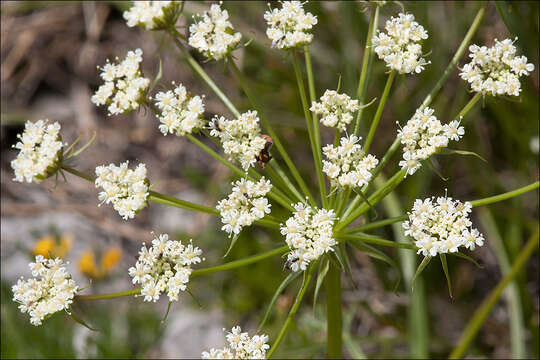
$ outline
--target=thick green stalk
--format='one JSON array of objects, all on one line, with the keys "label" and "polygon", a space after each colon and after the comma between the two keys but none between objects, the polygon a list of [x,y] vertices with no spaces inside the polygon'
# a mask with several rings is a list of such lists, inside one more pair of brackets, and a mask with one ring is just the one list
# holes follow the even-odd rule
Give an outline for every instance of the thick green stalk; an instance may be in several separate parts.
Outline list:
[{"label": "thick green stalk", "polygon": [[327,336],[328,358],[333,359],[342,359],[342,316],[341,293],[341,275],[340,268],[334,264],[331,263],[327,274],[325,278],[325,284],[327,308]]},{"label": "thick green stalk", "polygon": [[303,179],[279,139],[267,120],[257,99],[252,92],[250,88],[245,80],[243,75],[238,68],[232,59],[229,59],[229,64],[233,72],[248,98],[257,111],[264,127],[272,138],[279,152],[305,196],[308,197],[310,204],[315,205],[315,201]]},{"label": "thick green stalk", "polygon": [[[312,113],[313,129],[313,134],[315,142],[316,150],[314,155],[316,159],[318,175],[318,180],[321,196],[323,207],[327,207],[328,203],[328,200],[326,196],[326,185],[324,176],[322,172],[322,165],[321,142],[319,124],[317,114]],[[312,71],[311,58],[308,45],[304,46],[306,66],[308,81],[308,86],[310,95],[310,99],[312,103],[317,100],[316,97],[314,79]],[[303,104],[304,106],[304,111],[309,111],[309,107],[306,108],[307,104]]]},{"label": "thick green stalk", "polygon": [[275,341],[269,350],[267,354],[267,358],[270,359],[279,346],[289,328],[292,321],[301,303],[303,297],[308,287],[313,275],[315,269],[317,264],[313,263],[310,268],[306,271],[307,273],[305,277],[301,288],[297,296],[293,305],[290,310],[286,320],[279,333]]},{"label": "thick green stalk", "polygon": [[311,116],[311,113],[308,106],[302,74],[298,61],[296,51],[291,51],[293,64],[304,113],[305,118],[308,130],[309,137],[314,160],[323,206],[327,207],[327,201],[325,193],[325,180],[322,171],[322,164],[320,158],[321,151],[320,146],[318,146],[315,138],[314,127]]},{"label": "thick green stalk", "polygon": [[539,237],[538,226],[535,233],[520,252],[510,270],[491,292],[472,316],[461,336],[456,347],[449,356],[450,359],[457,359],[462,358],[470,344],[473,340],[487,318],[492,309],[499,299],[504,289],[510,282],[514,280],[518,273],[522,270],[530,256],[538,249]]},{"label": "thick green stalk", "polygon": [[363,54],[363,60],[357,93],[360,108],[357,113],[353,135],[358,135],[360,130],[360,124],[363,113],[363,105],[365,105],[365,99],[367,91],[374,50],[371,45],[374,32],[378,25],[379,5],[373,5],[366,41],[366,43]]},{"label": "thick green stalk", "polygon": [[141,288],[137,288],[130,290],[124,291],[105,294],[82,295],[76,295],[74,298],[75,301],[80,300],[84,301],[87,300],[101,300],[110,299],[129,296],[133,296],[141,293]]},{"label": "thick green stalk", "polygon": [[397,222],[401,222],[407,220],[408,216],[407,215],[403,215],[401,216],[397,216],[382,220],[366,224],[359,227],[355,227],[347,228],[344,233],[349,234],[353,234],[359,232],[363,232],[367,230],[375,229],[380,227],[384,227],[384,226],[393,224]]},{"label": "thick green stalk", "polygon": [[370,127],[369,132],[364,145],[363,151],[367,154],[372,141],[380,119],[382,115],[384,108],[386,102],[394,79],[397,73],[393,70],[391,70],[386,82],[384,90],[375,114]]},{"label": "thick green stalk", "polygon": [[480,99],[483,95],[480,93],[476,93],[472,99],[467,103],[456,117],[457,120],[461,120],[459,119],[464,116]]},{"label": "thick green stalk", "polygon": [[339,241],[357,240],[371,244],[384,246],[389,247],[400,248],[414,250],[419,250],[414,244],[410,243],[400,243],[380,238],[376,236],[365,234],[356,234],[352,235],[348,234],[337,233],[335,235],[336,239],[341,240]]}]

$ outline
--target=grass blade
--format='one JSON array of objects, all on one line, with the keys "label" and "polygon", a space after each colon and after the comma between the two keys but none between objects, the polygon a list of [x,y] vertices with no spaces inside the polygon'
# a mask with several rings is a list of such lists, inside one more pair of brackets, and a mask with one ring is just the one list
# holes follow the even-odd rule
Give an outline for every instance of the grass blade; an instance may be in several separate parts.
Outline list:
[{"label": "grass blade", "polygon": [[301,273],[299,272],[291,272],[282,282],[278,287],[275,292],[268,306],[262,321],[261,322],[259,326],[259,330],[264,326],[275,303],[278,297],[281,293],[288,285],[290,283]]},{"label": "grass blade", "polygon": [[322,268],[319,271],[318,275],[314,292],[313,309],[314,313],[315,311],[316,305],[319,291],[321,286],[328,271],[329,267],[329,263],[328,259],[324,259],[322,264]]},{"label": "grass blade", "polygon": [[440,259],[442,264],[443,269],[447,282],[450,298],[453,299],[452,289],[450,276],[449,273],[446,257],[446,255],[441,253],[440,255]]},{"label": "grass blade", "polygon": [[418,267],[412,279],[411,284],[411,290],[415,289],[414,288],[414,284],[416,279],[421,273],[429,263],[431,260],[431,256],[428,255],[427,257],[426,255]]}]

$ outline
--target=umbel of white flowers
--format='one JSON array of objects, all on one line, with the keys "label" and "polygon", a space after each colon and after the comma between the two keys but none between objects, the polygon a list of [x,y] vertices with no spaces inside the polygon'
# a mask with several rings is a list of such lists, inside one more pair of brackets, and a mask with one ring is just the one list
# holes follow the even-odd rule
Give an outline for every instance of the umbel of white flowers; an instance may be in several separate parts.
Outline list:
[{"label": "umbel of white flowers", "polygon": [[333,90],[326,90],[324,94],[320,97],[320,102],[312,102],[312,105],[310,109],[314,114],[322,115],[320,122],[325,126],[339,129],[341,131],[345,131],[347,127],[353,119],[353,113],[359,110],[358,100],[353,100],[346,94],[340,94]]},{"label": "umbel of white flowers", "polygon": [[286,266],[293,271],[304,271],[311,262],[317,259],[323,254],[333,250],[333,246],[337,244],[332,231],[336,216],[333,209],[329,210],[323,209],[314,209],[309,206],[302,203],[293,204],[295,211],[292,215],[281,228],[281,234],[286,236],[286,242],[291,250],[288,255]]},{"label": "umbel of white flowers", "polygon": [[210,135],[219,138],[222,144],[225,153],[241,163],[243,170],[247,172],[250,166],[254,165],[257,157],[263,149],[266,143],[265,139],[261,137],[261,133],[257,111],[249,111],[240,115],[239,119],[228,120],[222,116],[213,118],[210,124],[211,131]]},{"label": "umbel of white flowers", "polygon": [[290,49],[311,43],[313,36],[310,32],[317,23],[317,17],[310,13],[304,11],[302,2],[298,1],[283,1],[281,9],[274,8],[264,13],[264,18],[267,22],[268,26],[266,33],[268,37],[272,42],[272,47],[276,47],[282,49]]},{"label": "umbel of white flowers", "polygon": [[199,248],[192,245],[192,240],[190,240],[189,245],[185,246],[179,241],[169,239],[167,234],[161,234],[152,241],[152,245],[148,250],[144,243],[139,253],[139,257],[134,267],[129,268],[129,274],[132,278],[133,284],[141,284],[141,295],[144,296],[144,301],[151,301],[156,302],[162,293],[166,291],[169,301],[178,301],[178,296],[180,291],[185,291],[190,275],[192,271],[191,266],[201,262],[200,256],[202,252]]},{"label": "umbel of white flowers", "polygon": [[15,176],[14,180],[20,182],[39,182],[51,175],[57,170],[61,159],[63,146],[60,134],[60,126],[58,121],[48,125],[48,120],[39,120],[34,123],[29,121],[25,122],[25,129],[23,133],[17,135],[19,141],[12,147],[19,150],[17,157],[11,161],[11,167],[13,168]]},{"label": "umbel of white flowers", "polygon": [[426,256],[434,256],[438,254],[454,253],[459,251],[462,246],[470,250],[474,250],[476,246],[482,246],[484,242],[484,238],[477,229],[471,227],[472,223],[469,218],[472,206],[469,202],[462,203],[458,200],[454,200],[450,197],[438,197],[435,201],[435,197],[429,198],[423,200],[417,199],[414,203],[412,211],[408,213],[409,220],[404,222],[402,226],[405,230],[405,235],[413,237],[415,244],[419,249],[417,253]]},{"label": "umbel of white flowers", "polygon": [[[179,136],[183,136],[186,134],[190,134],[194,131],[201,129],[204,125],[204,121],[203,116],[205,108],[202,97],[190,95],[182,84],[179,84],[173,91],[169,90],[165,92],[160,92],[155,95],[155,103],[161,112],[158,116],[160,122],[159,129],[165,136],[169,133]],[[172,82],[173,86],[176,83]]]},{"label": "umbel of white flowers", "polygon": [[519,96],[521,89],[521,84],[518,78],[524,75],[528,76],[534,69],[533,63],[527,63],[527,57],[523,56],[516,56],[517,49],[513,44],[513,40],[507,39],[501,41],[495,40],[495,44],[490,49],[485,46],[472,45],[469,47],[471,62],[465,65],[460,74],[461,78],[469,82],[473,91],[494,96],[501,95],[505,95]]},{"label": "umbel of white flowers", "polygon": [[241,34],[238,32],[234,32],[234,28],[229,20],[229,16],[227,10],[221,10],[222,1],[220,4],[212,4],[209,11],[204,12],[202,15],[198,14],[194,18],[200,19],[189,27],[190,36],[188,41],[189,45],[195,48],[209,59],[220,60],[237,47],[238,44],[241,39]]},{"label": "umbel of white flowers", "polygon": [[422,51],[421,40],[428,38],[428,33],[423,27],[414,20],[414,15],[401,13],[397,17],[393,17],[385,23],[386,34],[378,30],[376,35],[372,38],[372,45],[379,58],[384,60],[389,68],[400,73],[410,73],[414,72],[419,73],[423,70],[425,65],[430,64],[422,56]]},{"label": "umbel of white flowers", "polygon": [[99,200],[103,203],[107,204],[112,203],[114,208],[125,220],[133,218],[135,214],[144,208],[147,204],[147,198],[149,194],[149,182],[147,178],[147,172],[145,164],[139,164],[134,171],[128,168],[129,161],[127,161],[117,166],[111,163],[107,166],[98,166],[95,170],[96,175],[95,186],[104,189],[99,194]]},{"label": "umbel of white flowers", "polygon": [[256,183],[250,180],[242,179],[233,183],[232,193],[225,199],[219,201],[216,207],[220,212],[221,220],[223,224],[222,229],[231,235],[234,234],[239,234],[244,226],[249,226],[255,221],[262,218],[271,212],[271,205],[265,196],[272,188],[271,182],[263,177]]},{"label": "umbel of white flowers", "polygon": [[176,20],[173,16],[181,1],[134,1],[132,7],[123,13],[123,16],[126,21],[127,26],[131,27],[138,26],[142,27],[148,30],[160,29],[171,23],[170,25],[174,25],[173,21]]},{"label": "umbel of white flowers", "polygon": [[[117,64],[110,63],[108,59],[106,63],[101,69],[101,78],[105,81],[91,98],[91,100],[96,106],[108,104],[109,115],[126,113],[139,108],[140,103],[144,100],[144,91],[150,85],[150,80],[142,76],[140,68],[143,53],[141,49],[128,52],[125,59],[121,62]],[[119,60],[117,56],[116,60]]]},{"label": "umbel of white flowers", "polygon": [[263,334],[250,337],[247,332],[241,332],[240,325],[232,328],[230,332],[227,333],[226,338],[229,345],[221,349],[211,348],[208,352],[204,351],[202,354],[202,359],[264,359],[266,356],[266,352],[269,348],[267,335]]},{"label": "umbel of white flowers", "polygon": [[323,149],[324,154],[328,160],[323,160],[323,170],[330,179],[331,187],[361,187],[369,183],[372,177],[371,171],[377,166],[378,162],[374,155],[369,154],[365,156],[361,146],[359,143],[360,138],[352,134],[350,137],[342,137],[340,140],[340,146],[335,147],[331,144],[326,145]]},{"label": "umbel of white flowers", "polygon": [[52,259],[46,259],[41,255],[37,255],[34,262],[29,264],[33,278],[26,280],[22,277],[18,281],[12,288],[13,296],[13,301],[20,303],[19,308],[22,313],[28,313],[30,316],[30,323],[36,326],[41,325],[43,320],[50,315],[62,310],[68,310],[75,294],[79,289],[64,266],[63,262],[60,258]]},{"label": "umbel of white flowers", "polygon": [[401,130],[398,130],[398,136],[403,146],[403,159],[399,163],[402,169],[407,170],[407,175],[413,175],[421,166],[421,161],[427,159],[441,149],[447,146],[450,140],[457,141],[464,135],[464,128],[460,126],[460,122],[455,120],[448,124],[442,125],[440,121],[433,115],[434,110],[428,107],[423,110],[417,109],[414,115]]}]

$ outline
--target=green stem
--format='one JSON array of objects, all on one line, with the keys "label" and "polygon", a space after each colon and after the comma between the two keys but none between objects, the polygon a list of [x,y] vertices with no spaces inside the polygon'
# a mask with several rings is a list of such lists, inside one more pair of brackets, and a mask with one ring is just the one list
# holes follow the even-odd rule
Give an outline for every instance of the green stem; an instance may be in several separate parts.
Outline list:
[{"label": "green stem", "polygon": [[242,74],[232,59],[229,59],[228,63],[229,63],[232,70],[248,98],[259,114],[259,116],[264,127],[272,138],[279,152],[305,196],[307,196],[311,204],[314,206],[315,202],[308,188],[293,162],[284,148],[281,142],[267,120],[256,98],[249,87]]},{"label": "green stem", "polygon": [[327,305],[327,336],[328,358],[333,359],[342,359],[342,315],[341,292],[341,275],[339,267],[331,263],[327,274],[325,278],[325,285]]},{"label": "green stem", "polygon": [[474,96],[465,106],[456,117],[457,120],[461,120],[459,119],[464,116],[478,101],[483,95],[480,93],[476,93]]},{"label": "green stem", "polygon": [[473,207],[486,205],[501,201],[506,200],[513,197],[518,196],[529,191],[539,188],[539,181],[536,182],[509,192],[477,200],[470,201]]},{"label": "green stem", "polygon": [[414,244],[406,243],[400,243],[384,239],[374,236],[366,234],[357,234],[353,235],[336,233],[335,238],[342,241],[355,240],[359,240],[367,243],[389,247],[400,248],[414,250],[419,250]]},{"label": "green stem", "polygon": [[456,347],[449,356],[450,359],[457,359],[462,358],[471,342],[472,342],[478,332],[489,314],[499,299],[504,289],[518,274],[522,270],[530,256],[538,249],[539,238],[538,233],[538,226],[535,233],[520,252],[507,275],[503,278],[491,292],[476,311],[468,323],[460,338]]},{"label": "green stem", "polygon": [[374,32],[378,25],[379,5],[374,5],[371,14],[368,32],[367,34],[366,43],[363,54],[363,60],[360,78],[359,81],[357,93],[360,108],[357,113],[353,135],[358,135],[360,130],[360,124],[363,113],[363,105],[365,105],[365,100],[373,57],[374,50],[371,45]]},{"label": "green stem", "polygon": [[274,160],[270,162],[267,166],[276,171],[276,172],[287,187],[297,200],[303,202],[305,199],[296,188],[292,183],[289,178],[285,173],[283,169],[280,166],[278,162],[274,159]]},{"label": "green stem", "polygon": [[382,115],[384,108],[386,102],[394,79],[396,75],[396,72],[392,70],[389,75],[380,101],[370,127],[369,132],[364,145],[363,151],[367,154],[372,141],[380,119]]},{"label": "green stem", "polygon": [[141,290],[142,289],[138,288],[136,289],[135,289],[124,291],[105,294],[82,295],[76,295],[74,299],[75,301],[80,300],[84,301],[89,300],[99,300],[110,299],[135,295],[140,294]]},{"label": "green stem", "polygon": [[[314,155],[316,160],[318,181],[320,190],[323,207],[328,207],[328,200],[326,196],[326,187],[325,178],[322,169],[322,165],[321,142],[319,124],[317,114],[312,113],[312,118],[313,134],[315,142],[316,152]],[[312,103],[317,100],[316,97],[314,79],[312,69],[311,58],[308,45],[304,45],[306,67],[308,82],[308,87],[310,95],[310,99]],[[309,107],[304,103],[304,111],[309,113]]]},{"label": "green stem", "polygon": [[375,222],[372,222],[362,226],[358,227],[347,228],[345,231],[346,234],[352,234],[385,226],[393,224],[397,222],[401,222],[407,220],[408,216],[406,215],[401,215],[403,216],[398,216]]},{"label": "green stem", "polygon": [[267,354],[267,358],[270,359],[279,346],[289,328],[292,321],[301,303],[303,297],[308,287],[312,277],[317,264],[313,263],[307,272],[307,275],[305,276],[303,284],[297,296],[293,305],[290,310],[286,320],[284,324],[281,329],[279,334],[272,346],[269,350]]},{"label": "green stem", "polygon": [[70,173],[86,180],[92,183],[96,182],[95,181],[95,177],[92,176],[79,171],[69,166],[63,164],[60,168]]}]

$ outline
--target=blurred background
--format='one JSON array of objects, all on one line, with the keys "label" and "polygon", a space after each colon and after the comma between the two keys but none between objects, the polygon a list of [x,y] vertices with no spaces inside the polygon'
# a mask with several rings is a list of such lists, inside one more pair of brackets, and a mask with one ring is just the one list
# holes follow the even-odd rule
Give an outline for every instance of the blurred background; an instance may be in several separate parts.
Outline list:
[{"label": "blurred background", "polygon": [[[1,358],[145,357],[158,358],[199,357],[202,350],[224,345],[223,329],[239,324],[245,330],[255,331],[276,288],[286,276],[279,256],[247,267],[192,280],[190,286],[201,307],[186,293],[174,304],[166,321],[162,322],[168,305],[164,297],[155,305],[134,297],[76,304],[74,311],[100,332],[89,331],[61,312],[35,328],[12,300],[11,287],[19,276],[29,277],[28,263],[35,254],[53,254],[70,261],[69,269],[80,284],[92,286],[85,293],[103,293],[133,288],[126,270],[133,265],[142,242],[152,240],[151,230],[185,240],[191,238],[204,252],[206,267],[271,249],[284,242],[278,233],[255,227],[245,229],[227,260],[222,258],[230,242],[216,217],[153,204],[129,221],[125,221],[109,206],[98,207],[97,190],[86,181],[68,174],[67,181],[48,179],[40,185],[14,183],[10,161],[17,155],[12,147],[26,120],[48,119],[60,122],[64,141],[71,142],[80,136],[83,142],[97,132],[96,142],[75,160],[77,169],[91,174],[97,165],[126,161],[146,163],[154,190],[212,207],[229,193],[233,173],[183,138],[160,135],[157,118],[143,111],[111,118],[89,101],[101,81],[96,67],[139,46],[144,52],[143,71],[152,80],[163,62],[162,86],[168,87],[173,79],[197,94],[206,94],[206,119],[216,114],[231,115],[222,103],[182,60],[178,51],[163,33],[127,27],[121,15],[131,4],[112,1],[93,2],[3,1],[1,7]],[[488,242],[471,254],[484,268],[451,256],[449,262],[455,297],[450,299],[440,262],[433,261],[423,273],[412,294],[406,280],[393,292],[399,271],[349,247],[353,279],[344,276],[344,350],[347,357],[394,358],[430,356],[447,357],[474,311],[500,279],[538,225],[538,191],[473,211],[473,220]],[[517,50],[536,66],[533,74],[523,79],[520,98],[489,98],[469,111],[465,137],[454,147],[479,153],[488,163],[471,156],[437,156],[434,163],[448,180],[444,181],[426,165],[401,184],[396,191],[376,208],[379,217],[404,214],[416,198],[447,195],[463,200],[478,199],[520,187],[538,180],[539,130],[539,17],[537,1],[504,2],[490,3],[472,43],[491,46],[494,40],[518,37]],[[266,2],[225,2],[233,24],[251,44],[233,52],[292,157],[307,181],[315,180],[313,162],[291,61],[285,52],[270,48],[263,16]],[[420,75],[397,76],[370,152],[380,158],[397,135],[396,120],[404,125],[433,87],[462,40],[482,2],[401,2],[430,33],[423,46],[431,63]],[[312,2],[305,7],[319,18],[311,48],[318,95],[336,87],[341,74],[343,91],[355,97],[370,12],[362,2]],[[468,351],[469,357],[539,357],[539,267],[536,253],[520,276],[499,301]],[[324,356],[326,349],[324,291],[314,308],[312,289],[276,356],[298,358]],[[441,122],[451,121],[472,96],[455,68],[432,106]],[[247,100],[222,62],[200,63],[242,112],[250,108]],[[264,331],[273,343],[301,282],[296,281],[280,296]],[[386,80],[384,63],[375,57],[366,100],[380,96]],[[406,250],[381,249],[399,262],[405,273],[418,258]],[[191,15],[208,9],[210,2],[187,2],[179,26],[191,21]],[[398,3],[388,2],[381,10],[379,26],[402,10]],[[404,236],[398,225],[373,232],[390,240]],[[361,135],[365,135],[376,106],[366,108]],[[382,173],[389,178],[397,169],[398,153]],[[321,127],[323,144],[331,142],[334,134]],[[467,51],[457,66],[467,63]]]}]

